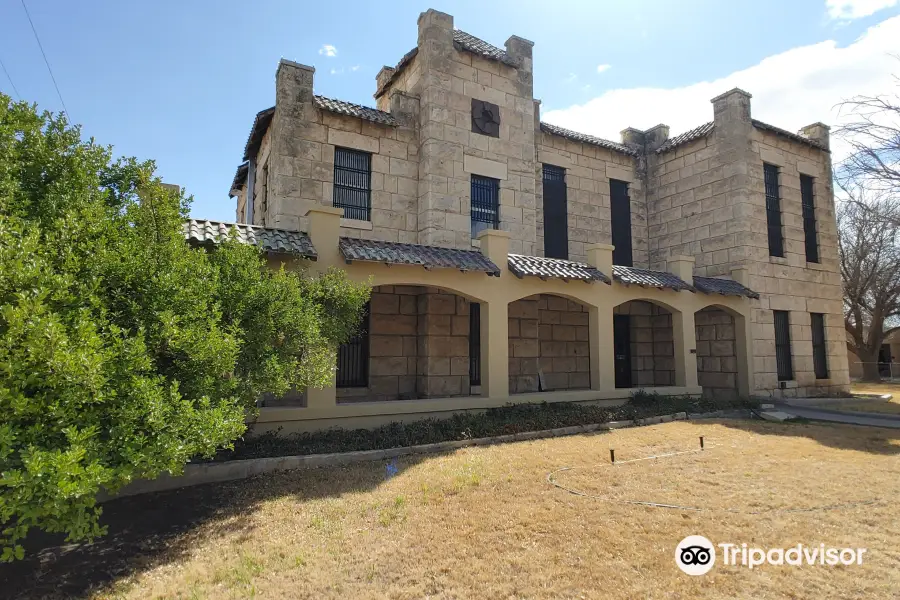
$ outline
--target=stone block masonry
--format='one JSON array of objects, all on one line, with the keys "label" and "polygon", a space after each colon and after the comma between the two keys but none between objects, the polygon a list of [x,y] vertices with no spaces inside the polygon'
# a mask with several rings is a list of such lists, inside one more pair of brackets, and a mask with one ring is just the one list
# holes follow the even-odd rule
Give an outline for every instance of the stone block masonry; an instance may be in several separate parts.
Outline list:
[{"label": "stone block masonry", "polygon": [[[591,384],[590,378],[588,312],[578,303],[558,296],[542,295],[512,302],[509,307],[509,363],[510,393],[521,393],[554,390],[589,389]],[[541,388],[541,376],[543,376],[543,388]]]},{"label": "stone block masonry", "polygon": [[672,315],[663,308],[645,301],[631,301],[615,308],[614,314],[630,315],[631,376],[633,387],[654,387],[675,385],[675,372],[674,341],[672,325]]},{"label": "stone block masonry", "polygon": [[717,399],[732,399],[738,396],[736,341],[736,335],[734,318],[723,310],[715,308],[708,308],[695,313],[698,382],[703,388],[705,397]]},{"label": "stone block masonry", "polygon": [[[459,249],[480,247],[472,234],[472,176],[496,179],[499,228],[509,233],[508,252],[543,256],[545,237],[543,164],[564,169],[566,234],[568,259],[586,262],[591,244],[612,242],[610,181],[628,183],[633,265],[666,271],[673,256],[694,257],[693,275],[727,278],[738,272],[742,284],[761,295],[745,301],[750,308],[734,339],[701,340],[696,355],[689,355],[690,375],[678,372],[679,380],[693,381],[694,371],[712,395],[731,394],[734,378],[743,392],[775,396],[845,392],[849,382],[843,325],[828,127],[817,123],[793,133],[753,120],[750,94],[736,88],[711,99],[710,121],[672,138],[664,124],[642,131],[628,127],[615,142],[541,122],[540,101],[533,97],[533,44],[514,35],[499,47],[458,30],[451,15],[430,9],[420,14],[414,48],[393,67],[384,67],[376,77],[378,110],[313,95],[314,68],[283,59],[276,74],[276,106],[258,113],[231,191],[238,201],[238,219],[285,230],[308,230],[307,209],[334,203],[336,153],[340,148],[365,152],[370,160],[369,180],[359,184],[369,205],[368,219],[343,219],[340,235]],[[370,399],[468,395],[468,345],[463,343],[466,307],[458,303],[455,314],[444,313],[439,291],[414,293],[416,309],[414,333],[373,333]],[[509,380],[512,393],[537,391],[542,378],[546,389],[577,389],[591,386],[582,344],[587,343],[584,311],[568,306],[563,311],[542,287],[509,306]],[[632,378],[635,386],[674,385],[674,373],[693,347],[676,345],[672,332],[684,322],[650,306],[632,306]],[[777,167],[784,256],[769,256],[764,163]],[[794,375],[783,391],[776,373],[773,316],[775,310],[789,311]],[[800,176],[812,177],[819,262],[806,261]],[[816,379],[812,363],[810,313],[825,314],[828,377]],[[473,124],[472,102],[496,105],[498,130],[490,135]],[[408,328],[412,314],[373,313],[372,328]],[[734,377],[728,352],[741,354],[740,377]],[[340,391],[342,403],[360,399],[362,392]],[[416,337],[413,344],[382,337]],[[706,335],[707,328],[726,324],[695,324]],[[394,300],[377,300],[394,312]],[[413,278],[426,286],[442,284]],[[743,350],[726,349],[725,341]]]}]

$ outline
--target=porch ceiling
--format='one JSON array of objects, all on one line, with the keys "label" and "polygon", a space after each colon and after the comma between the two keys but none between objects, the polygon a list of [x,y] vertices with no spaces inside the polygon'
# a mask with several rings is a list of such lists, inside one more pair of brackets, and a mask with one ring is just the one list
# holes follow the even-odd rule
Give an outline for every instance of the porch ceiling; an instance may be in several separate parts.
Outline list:
[{"label": "porch ceiling", "polygon": [[520,278],[527,276],[534,276],[544,279],[553,278],[579,280],[587,282],[600,281],[611,284],[610,278],[595,267],[584,263],[560,259],[514,254],[508,254],[508,266],[510,271]]},{"label": "porch ceiling", "polygon": [[341,237],[339,244],[340,251],[348,263],[355,261],[361,261],[396,264],[420,265],[426,268],[447,268],[468,271],[484,272],[492,276],[500,276],[500,268],[480,252],[421,245]]}]

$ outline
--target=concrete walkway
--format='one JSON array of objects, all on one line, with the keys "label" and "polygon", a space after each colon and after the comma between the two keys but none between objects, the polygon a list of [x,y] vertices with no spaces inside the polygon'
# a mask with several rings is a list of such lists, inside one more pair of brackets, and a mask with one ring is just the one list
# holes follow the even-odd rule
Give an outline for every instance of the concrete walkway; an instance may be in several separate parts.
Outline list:
[{"label": "concrete walkway", "polygon": [[795,416],[813,420],[867,426],[900,429],[900,415],[896,416],[862,412],[839,411],[815,407],[808,407],[779,402],[775,404],[776,409]]}]

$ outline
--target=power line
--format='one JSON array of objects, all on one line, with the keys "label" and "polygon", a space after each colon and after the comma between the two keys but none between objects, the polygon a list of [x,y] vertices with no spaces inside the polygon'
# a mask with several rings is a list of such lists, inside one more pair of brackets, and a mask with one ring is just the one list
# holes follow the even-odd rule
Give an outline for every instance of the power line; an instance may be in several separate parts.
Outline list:
[{"label": "power line", "polygon": [[8,71],[2,61],[0,59],[0,66],[8,79],[13,90],[16,96],[17,100],[21,100],[21,97],[17,90],[17,89]]},{"label": "power line", "polygon": [[25,3],[25,0],[21,0],[22,5],[27,17],[47,67],[61,103],[66,114],[71,122],[71,118],[67,109],[61,93],[52,71],[51,67],[36,30]]}]

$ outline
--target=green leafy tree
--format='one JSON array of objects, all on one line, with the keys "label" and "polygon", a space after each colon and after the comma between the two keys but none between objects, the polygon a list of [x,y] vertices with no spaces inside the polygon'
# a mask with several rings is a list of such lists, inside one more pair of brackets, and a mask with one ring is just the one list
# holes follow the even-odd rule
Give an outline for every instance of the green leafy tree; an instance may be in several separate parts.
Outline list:
[{"label": "green leafy tree", "polygon": [[23,557],[21,541],[32,527],[66,534],[69,540],[90,539],[103,533],[96,497],[102,488],[113,492],[133,479],[180,472],[191,457],[208,456],[241,436],[261,394],[323,386],[329,379],[335,363],[334,348],[353,334],[369,294],[368,286],[347,281],[339,271],[313,277],[297,271],[269,269],[258,249],[229,240],[214,249],[190,248],[181,231],[191,201],[154,177],[154,163],[127,159],[113,160],[111,149],[86,140],[64,119],[0,94],[0,547],[5,561]]}]

